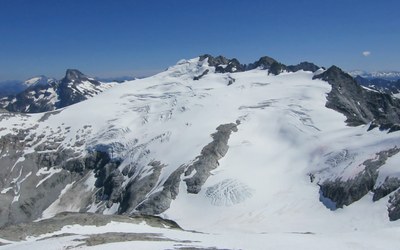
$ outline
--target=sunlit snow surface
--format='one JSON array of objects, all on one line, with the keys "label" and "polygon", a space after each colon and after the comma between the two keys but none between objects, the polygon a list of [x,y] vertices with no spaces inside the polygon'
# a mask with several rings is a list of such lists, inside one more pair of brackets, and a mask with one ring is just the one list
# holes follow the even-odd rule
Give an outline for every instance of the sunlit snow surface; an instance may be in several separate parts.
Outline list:
[{"label": "sunlit snow surface", "polygon": [[[373,203],[371,194],[347,207],[333,211],[326,208],[319,200],[319,181],[340,177],[344,179],[353,177],[363,170],[362,161],[374,158],[377,152],[400,146],[400,132],[388,134],[376,129],[366,133],[368,126],[346,127],[344,116],[325,107],[326,97],[331,88],[327,82],[311,79],[315,75],[310,72],[283,73],[277,76],[269,75],[268,71],[257,69],[241,73],[215,74],[205,61],[200,63],[198,58],[182,62],[155,76],[118,85],[88,100],[66,108],[58,114],[50,115],[45,122],[38,123],[44,114],[24,116],[17,115],[2,119],[0,135],[15,133],[14,128],[28,128],[39,124],[33,136],[56,137],[62,138],[61,147],[70,147],[82,153],[101,145],[114,147],[113,156],[123,159],[121,169],[133,161],[146,162],[157,160],[166,165],[162,172],[156,191],[171,173],[183,164],[188,164],[200,154],[202,148],[212,140],[210,136],[219,125],[239,121],[238,132],[232,133],[228,143],[229,150],[202,188],[199,194],[187,194],[185,182],[181,182],[179,195],[168,210],[160,216],[174,220],[185,229],[199,231],[203,234],[156,229],[146,226],[109,225],[101,228],[85,228],[76,226],[83,234],[97,230],[157,231],[170,237],[198,241],[194,246],[241,249],[328,249],[395,249],[400,246],[400,222],[389,222],[387,214],[387,197]],[[177,248],[176,243],[144,242],[129,242],[96,246],[100,249],[125,248],[150,249]],[[5,246],[4,249],[44,249],[57,248],[54,242],[72,242],[67,236],[63,238]],[[399,174],[400,157],[392,157],[383,168],[381,179],[388,175]],[[64,209],[53,204],[47,214],[53,214]],[[194,82],[192,77],[201,75],[207,68],[211,72]],[[315,175],[315,181],[310,183],[309,173]],[[236,79],[234,83],[228,86],[230,78]]]},{"label": "sunlit snow surface", "polygon": [[[373,249],[379,250],[396,249],[399,243],[398,236],[400,232],[399,228],[383,229],[373,229],[366,231],[358,231],[355,229],[351,232],[321,233],[286,231],[288,232],[262,232],[258,233],[234,232],[215,234],[196,232],[190,232],[166,228],[159,228],[151,227],[145,223],[135,224],[112,222],[104,226],[91,226],[71,225],[67,226],[56,232],[42,235],[38,237],[29,237],[26,241],[18,242],[7,242],[10,244],[0,247],[0,249],[38,250],[45,249],[140,249],[146,250],[149,249],[153,250],[168,249],[291,249],[310,250],[325,249],[329,250],[344,249]],[[100,235],[106,233],[115,233],[113,232],[145,235],[153,234],[158,241],[151,240],[145,241],[140,240],[134,241],[127,241],[108,243],[91,246],[86,246],[82,244],[91,235]]]}]

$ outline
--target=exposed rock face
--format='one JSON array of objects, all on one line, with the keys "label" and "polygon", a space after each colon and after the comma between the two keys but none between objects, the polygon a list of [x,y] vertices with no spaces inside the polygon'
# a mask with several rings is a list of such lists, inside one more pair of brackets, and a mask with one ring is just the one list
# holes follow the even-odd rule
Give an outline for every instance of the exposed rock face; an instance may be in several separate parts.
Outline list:
[{"label": "exposed rock face", "polygon": [[23,155],[24,149],[29,141],[24,140],[24,131],[20,131],[19,135],[13,136],[14,135],[5,136],[0,139],[1,143],[1,156],[7,155],[0,158],[1,167],[0,170],[1,187],[10,187],[7,192],[0,195],[0,202],[2,205],[0,208],[0,225],[17,223],[32,220],[39,217],[42,213],[58,196],[63,188],[74,180],[74,175],[67,171],[55,171],[50,178],[44,180],[38,185],[42,177],[40,174],[35,174],[41,166],[49,168],[66,156],[67,152],[56,154],[41,154],[36,151],[29,154],[25,154],[24,161],[18,162],[17,160]]},{"label": "exposed rock face", "polygon": [[241,72],[245,70],[245,65],[240,64],[240,63],[236,58],[230,59],[228,59],[222,56],[213,57],[213,56],[206,54],[201,56],[200,57],[200,61],[204,60],[208,57],[208,62],[210,66],[214,66],[215,68],[215,72],[220,73],[226,73]]},{"label": "exposed rock face", "polygon": [[200,191],[202,186],[210,175],[212,170],[213,170],[219,166],[218,160],[225,156],[227,152],[229,147],[227,144],[231,133],[237,131],[237,124],[231,123],[218,126],[216,133],[212,134],[213,141],[203,148],[200,156],[198,156],[194,163],[188,167],[185,172],[185,176],[190,176],[194,170],[196,172],[192,177],[184,179],[186,183],[188,192],[196,194]]},{"label": "exposed rock face", "polygon": [[278,63],[275,59],[272,58],[267,56],[263,56],[257,61],[248,65],[247,68],[247,70],[256,69],[254,68],[270,69],[272,65]]},{"label": "exposed rock face", "polygon": [[319,69],[320,69],[320,67],[312,63],[308,62],[302,62],[296,65],[293,65],[287,66],[287,70],[293,72],[299,71],[299,70],[315,72]]},{"label": "exposed rock face", "polygon": [[[222,56],[214,57],[210,55],[206,54],[201,56],[200,57],[200,61],[205,60],[207,57],[209,65],[215,67],[215,72],[220,73],[230,73],[239,72],[256,69],[257,68],[267,70],[272,74],[277,75],[285,71],[291,72],[295,72],[301,70],[314,72],[321,68],[312,63],[306,62],[301,62],[300,64],[287,66],[281,63],[270,57],[266,56],[261,57],[260,59],[253,63],[247,64],[241,64],[236,58],[228,59]],[[206,72],[201,75],[194,78],[196,81],[209,72]]]},{"label": "exposed rock face", "polygon": [[136,208],[142,214],[159,214],[163,212],[169,208],[172,200],[176,199],[179,192],[179,187],[181,180],[181,176],[185,170],[185,166],[182,166],[172,173],[163,185],[163,187],[161,191],[154,193],[147,199]]},{"label": "exposed rock face", "polygon": [[[100,87],[101,83],[91,78],[89,78],[79,71],[75,69],[68,69],[66,72],[66,76],[61,80],[58,91],[59,93],[59,99],[58,108],[65,107],[79,102],[85,100],[89,97],[91,97],[97,94],[101,91]],[[86,87],[79,87],[85,85],[85,82],[88,86]]]},{"label": "exposed rock face", "polygon": [[180,226],[173,221],[154,216],[134,215],[130,216],[114,215],[107,215],[88,213],[79,213],[63,212],[52,218],[35,222],[25,224],[13,225],[7,227],[3,227],[0,231],[0,238],[14,241],[25,240],[27,236],[36,236],[61,230],[64,226],[77,224],[82,225],[104,226],[112,221],[118,222],[138,224],[143,222],[154,227],[158,227],[165,228],[165,226],[176,229],[181,229]]},{"label": "exposed rock face", "polygon": [[129,214],[134,212],[138,205],[145,201],[147,196],[156,186],[158,182],[161,170],[166,166],[157,161],[152,161],[148,165],[152,170],[150,174],[144,176],[137,174],[132,178],[130,180],[124,191],[120,207],[118,212],[121,214],[126,213],[124,214]]},{"label": "exposed rock face", "polygon": [[317,79],[321,79],[330,83],[333,88],[327,97],[328,101],[326,107],[333,109],[343,114],[347,117],[346,123],[351,126],[357,126],[362,124],[366,124],[372,121],[383,129],[392,129],[392,131],[398,130],[396,125],[400,123],[400,100],[394,99],[389,95],[364,89],[349,75],[336,66],[332,66],[328,70],[321,74],[313,77]]},{"label": "exposed rock face", "polygon": [[232,123],[221,125],[217,127],[217,132],[211,135],[214,140],[201,150],[201,155],[197,157],[193,164],[189,166],[181,166],[171,174],[163,184],[160,191],[153,193],[148,197],[147,196],[156,185],[160,175],[161,169],[165,166],[158,162],[150,162],[153,170],[151,174],[141,178],[137,177],[131,180],[126,189],[120,208],[119,213],[131,213],[135,210],[143,214],[160,214],[169,208],[172,200],[176,198],[179,192],[179,186],[181,182],[182,173],[186,176],[192,175],[192,171],[196,171],[195,175],[183,179],[187,186],[188,193],[198,193],[205,182],[210,175],[212,170],[218,167],[218,160],[225,156],[229,148],[227,144],[230,134],[237,131],[237,124]]},{"label": "exposed rock face", "polygon": [[247,68],[248,70],[256,68],[266,69],[270,71],[271,74],[278,75],[284,71],[293,72],[295,72],[301,70],[315,72],[321,67],[309,62],[302,62],[296,65],[292,65],[286,66],[287,65],[281,63],[270,57],[266,56],[265,56],[263,57],[262,57],[257,61],[248,65]]},{"label": "exposed rock face", "polygon": [[11,112],[36,113],[50,111],[68,106],[85,100],[103,91],[112,85],[105,85],[93,79],[86,76],[78,70],[68,69],[66,72],[66,76],[60,81],[52,80],[45,83],[34,84],[18,94],[14,96],[7,97],[0,100],[0,106]]},{"label": "exposed rock face", "polygon": [[392,222],[393,221],[400,219],[400,189],[399,189],[390,197],[389,202],[388,210],[389,218]]},{"label": "exposed rock face", "polygon": [[196,81],[201,79],[201,78],[209,73],[209,70],[208,69],[206,70],[201,74],[197,76],[194,77],[193,80],[197,80]]},{"label": "exposed rock face", "polygon": [[277,62],[276,62],[272,64],[271,65],[269,69],[269,73],[270,73],[274,75],[278,75],[283,72],[283,71],[287,69],[287,68],[284,64]]},{"label": "exposed rock face", "polygon": [[[400,152],[400,148],[394,148],[387,151],[382,151],[377,154],[377,159],[373,160],[367,160],[362,164],[366,167],[363,172],[351,179],[344,181],[340,179],[337,179],[333,181],[328,180],[323,182],[322,184],[319,184],[322,195],[327,198],[335,202],[336,208],[341,208],[345,206],[349,205],[365,196],[368,192],[373,191],[378,177],[378,168],[384,165],[387,159]],[[374,194],[374,200],[378,200],[380,198],[385,196],[391,192],[388,191],[392,188],[387,185],[377,190],[376,197]]]},{"label": "exposed rock face", "polygon": [[386,196],[394,191],[400,187],[400,179],[393,177],[387,177],[382,185],[381,185],[373,190],[374,194],[373,197],[373,201],[376,201]]},{"label": "exposed rock face", "polygon": [[[113,200],[118,200],[120,191],[121,179],[117,171],[113,171],[119,163],[111,160],[105,152],[95,151],[83,155],[71,149],[60,147],[60,141],[64,138],[57,138],[53,141],[49,139],[41,143],[42,135],[32,136],[28,130],[20,130],[18,134],[14,135],[9,134],[0,138],[0,187],[3,191],[0,195],[0,225],[19,223],[34,220],[42,216],[43,211],[56,201],[65,190],[70,189],[73,196],[66,196],[59,200],[60,207],[64,204],[66,210],[73,202],[83,209],[93,202],[91,198],[93,194]],[[98,177],[95,186],[87,186],[94,184],[86,183],[92,171]],[[33,148],[27,152],[26,148]]]}]

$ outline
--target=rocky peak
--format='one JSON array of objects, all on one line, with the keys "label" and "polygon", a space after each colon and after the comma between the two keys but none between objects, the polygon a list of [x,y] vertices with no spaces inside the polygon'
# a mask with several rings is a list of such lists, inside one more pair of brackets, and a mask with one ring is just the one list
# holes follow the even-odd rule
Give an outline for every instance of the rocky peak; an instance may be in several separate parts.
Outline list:
[{"label": "rocky peak", "polygon": [[287,66],[279,62],[272,58],[267,56],[263,56],[257,61],[248,65],[247,64],[246,70],[250,70],[254,69],[259,68],[266,70],[270,71],[268,72],[274,75],[277,75],[286,70],[287,70]]},{"label": "rocky peak", "polygon": [[332,85],[336,87],[341,92],[342,88],[348,93],[360,94],[363,90],[363,88],[358,84],[357,83],[352,76],[345,72],[337,66],[333,65],[324,72],[314,77],[314,79],[320,79],[328,82]]},{"label": "rocky peak", "polygon": [[313,63],[308,62],[304,61],[306,62],[302,62],[296,65],[293,65],[287,66],[288,71],[295,72],[301,70],[315,72],[319,69],[321,68]]},{"label": "rocky peak", "polygon": [[353,80],[352,76],[342,70],[338,67],[334,65],[333,65],[324,72],[314,78],[318,78],[327,81],[334,81],[338,83],[342,83],[347,81],[351,81],[353,82],[354,78]]},{"label": "rocky peak", "polygon": [[400,116],[400,101],[391,97],[390,95],[368,90],[363,88],[347,73],[346,73],[337,66],[331,66],[328,70],[318,75],[314,76],[314,79],[321,79],[328,82],[332,87],[332,91],[328,94],[326,107],[333,109],[343,114],[347,117],[346,123],[351,126],[356,126],[373,122],[371,129],[378,126],[382,129],[387,129],[391,132],[399,130]]},{"label": "rocky peak", "polygon": [[200,58],[201,61],[207,59],[208,57],[208,62],[210,66],[227,65],[229,62],[229,60],[223,56],[220,55],[216,57],[214,57],[208,54],[203,54],[205,55],[201,55]]},{"label": "rocky peak", "polygon": [[96,95],[109,87],[104,86],[100,82],[88,77],[78,70],[74,69],[68,69],[64,78],[60,81],[42,76],[34,77],[26,81],[28,85],[25,90],[14,96],[9,96],[0,100],[0,107],[12,112],[34,113],[50,111],[68,106],[87,99]]},{"label": "rocky peak", "polygon": [[74,83],[74,84],[83,82],[84,81],[88,81],[95,85],[100,85],[101,83],[93,79],[88,77],[77,69],[67,69],[65,77],[61,80],[62,84],[69,83]]},{"label": "rocky peak", "polygon": [[245,71],[246,67],[246,66],[241,64],[236,58],[230,59],[224,58],[226,57],[219,55],[221,56],[214,57],[208,54],[205,54],[200,56],[200,61],[202,61],[208,58],[209,67],[210,66],[211,66],[215,67],[215,71],[218,73],[227,73],[240,72]]},{"label": "rocky peak", "polygon": [[240,72],[254,69],[259,68],[267,70],[272,74],[277,75],[286,70],[286,71],[295,72],[301,70],[315,72],[321,67],[309,62],[302,62],[296,65],[287,66],[281,63],[270,57],[266,56],[261,57],[261,58],[253,63],[247,64],[241,64],[236,58],[230,59],[220,55],[221,56],[214,57],[208,54],[200,55],[200,61],[207,59],[210,66],[216,67],[216,73],[236,72]]},{"label": "rocky peak", "polygon": [[43,75],[39,75],[26,80],[23,84],[27,87],[30,87],[40,85],[48,85],[53,83],[57,81],[56,80],[51,78],[49,78]]},{"label": "rocky peak", "polygon": [[83,73],[78,70],[74,69],[67,69],[65,77],[65,79],[67,79],[71,81],[79,80],[83,78],[87,78]]},{"label": "rocky peak", "polygon": [[263,69],[270,69],[271,67],[274,63],[279,63],[274,59],[272,58],[267,56],[263,56],[257,61],[248,65],[247,69],[254,69],[259,67]]}]

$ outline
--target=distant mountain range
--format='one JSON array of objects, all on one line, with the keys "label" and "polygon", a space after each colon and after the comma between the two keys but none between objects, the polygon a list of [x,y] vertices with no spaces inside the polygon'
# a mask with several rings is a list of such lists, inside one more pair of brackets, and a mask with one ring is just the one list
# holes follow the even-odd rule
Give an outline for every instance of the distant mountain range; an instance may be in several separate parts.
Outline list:
[{"label": "distant mountain range", "polygon": [[37,85],[44,85],[49,84],[56,81],[56,79],[47,77],[42,75],[40,75],[28,79],[24,81],[14,80],[12,80],[0,82],[0,97],[3,97],[17,94],[32,86]]},{"label": "distant mountain range", "polygon": [[58,81],[58,80],[44,76],[37,76],[20,83],[14,83],[15,85],[13,89],[9,84],[11,91],[8,91],[9,94],[0,99],[0,107],[11,112],[34,113],[50,111],[68,106],[87,99],[114,85],[112,84],[105,84],[87,76],[75,69],[68,69],[64,78]]},{"label": "distant mountain range", "polygon": [[352,71],[348,73],[356,80],[356,82],[362,86],[379,91],[380,92],[392,95],[400,99],[400,72],[394,71],[389,71],[373,72],[369,73],[364,71]]},{"label": "distant mountain range", "polygon": [[[18,94],[23,91],[29,87],[36,85],[44,85],[52,83],[58,81],[54,78],[50,78],[46,76],[42,75],[38,75],[28,79],[24,81],[18,80],[14,80],[0,81],[0,98]],[[118,77],[93,77],[93,79],[102,83],[120,83],[137,79],[137,77],[129,76],[122,76]]]},{"label": "distant mountain range", "polygon": [[393,81],[395,80],[399,80],[400,78],[400,72],[398,71],[380,71],[368,72],[360,70],[354,70],[347,73],[354,77],[360,76],[367,79],[379,78],[381,79]]}]

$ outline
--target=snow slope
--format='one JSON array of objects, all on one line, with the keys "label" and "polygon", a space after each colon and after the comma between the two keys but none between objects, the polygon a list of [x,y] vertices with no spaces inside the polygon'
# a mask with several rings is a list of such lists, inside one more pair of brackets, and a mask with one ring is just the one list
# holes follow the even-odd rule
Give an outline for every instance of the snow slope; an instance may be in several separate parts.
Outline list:
[{"label": "snow slope", "polygon": [[[77,158],[86,156],[91,150],[100,149],[107,151],[113,159],[121,160],[118,170],[134,169],[134,176],[124,176],[122,186],[127,187],[133,178],[144,179],[157,171],[161,171],[154,185],[141,203],[161,190],[170,176],[181,167],[189,166],[212,140],[210,136],[220,124],[236,123],[238,131],[231,134],[228,142],[229,150],[209,176],[198,194],[188,193],[185,180],[194,175],[186,176],[182,173],[178,196],[160,216],[174,220],[184,228],[214,234],[204,235],[182,233],[176,237],[185,237],[202,242],[202,246],[243,249],[263,249],[265,245],[273,249],[312,249],[312,245],[334,246],[343,249],[393,249],[400,244],[397,235],[399,231],[400,221],[389,222],[387,212],[389,195],[373,203],[371,193],[343,209],[329,210],[329,203],[320,195],[319,184],[327,180],[350,180],[365,170],[364,162],[369,159],[375,159],[380,151],[400,147],[400,134],[376,130],[367,131],[368,126],[347,127],[343,115],[325,107],[327,93],[331,90],[331,85],[321,80],[311,80],[316,73],[301,71],[272,75],[266,70],[258,69],[235,73],[213,74],[215,68],[196,58],[189,60],[183,60],[166,71],[154,76],[120,84],[90,99],[63,109],[58,113],[22,115],[15,114],[2,117],[0,135],[17,134],[19,130],[27,130],[26,138],[32,138],[25,148],[23,154],[10,169],[11,173],[19,173],[14,182],[21,186],[31,178],[46,178],[47,175],[34,174],[23,166],[24,157],[35,151],[41,153],[63,149],[70,149],[77,153]],[[45,217],[66,210],[62,196],[68,197],[70,211],[88,211],[104,213],[116,213],[121,205],[117,202],[105,208],[103,203],[81,204],[80,196],[72,199],[74,182],[61,191],[59,196],[41,215]],[[388,176],[399,176],[400,158],[395,154],[383,167],[378,179],[383,180]],[[94,173],[90,170],[85,177],[85,192],[92,194],[96,191]],[[21,189],[5,182],[1,188],[2,195],[18,196]],[[97,230],[145,230],[139,227],[125,229],[124,225],[110,225]],[[43,150],[38,146],[48,142],[57,146],[53,149]],[[101,248],[127,247],[126,243],[105,245]],[[148,163],[158,161],[164,166],[157,170]],[[194,82],[193,77],[201,75],[206,69],[210,72]],[[136,246],[147,248],[150,243],[144,242]],[[22,242],[17,248],[29,247]],[[169,248],[173,245],[162,245],[162,248]],[[73,228],[77,230],[89,230],[93,229]],[[161,247],[154,243],[153,248]],[[35,246],[42,247],[38,241]],[[65,242],[71,241],[64,237]]]},{"label": "snow slope", "polygon": [[[113,221],[103,226],[82,226],[77,224],[65,226],[60,230],[35,237],[31,237],[22,242],[2,241],[10,245],[0,246],[0,249],[38,250],[43,249],[67,249],[71,248],[84,249],[152,249],[156,250],[165,249],[276,249],[294,249],[315,250],[323,248],[328,250],[343,249],[367,249],[382,250],[395,249],[400,242],[398,238],[399,228],[385,229],[376,229],[360,232],[356,230],[349,233],[340,233],[342,232],[316,234],[309,232],[279,232],[245,233],[234,232],[227,234],[217,234],[183,231],[175,229],[152,227],[145,222],[134,224]],[[109,237],[105,242],[92,240],[92,244],[85,245],[86,240],[94,239],[113,234],[125,234],[119,240]]]}]

